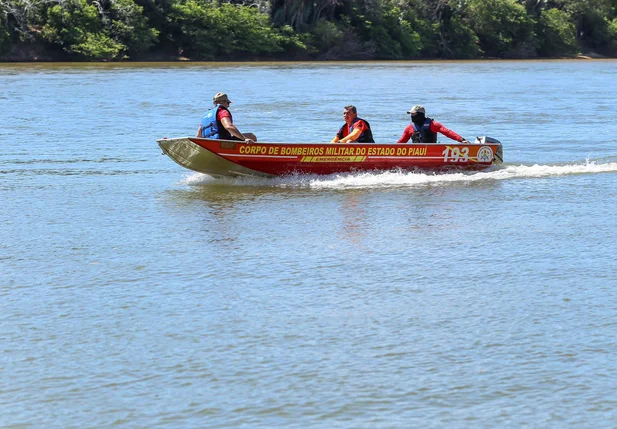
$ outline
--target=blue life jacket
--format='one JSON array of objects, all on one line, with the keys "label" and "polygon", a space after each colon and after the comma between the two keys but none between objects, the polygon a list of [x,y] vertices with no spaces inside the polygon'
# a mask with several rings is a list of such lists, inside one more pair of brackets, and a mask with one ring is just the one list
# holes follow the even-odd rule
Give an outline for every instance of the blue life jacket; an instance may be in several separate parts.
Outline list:
[{"label": "blue life jacket", "polygon": [[431,125],[434,120],[430,118],[426,118],[422,126],[418,127],[415,123],[412,122],[412,125],[414,132],[412,135],[412,143],[437,143],[437,133],[431,131]]},{"label": "blue life jacket", "polygon": [[[359,118],[355,118],[352,122],[349,127],[349,135],[355,130],[353,126],[357,121],[361,120],[365,122],[367,126],[367,130],[364,131],[358,138],[355,142],[362,143],[375,143],[370,126],[369,122],[363,119]],[[336,135],[341,139],[344,138],[343,131],[346,124],[343,124]]]},{"label": "blue life jacket", "polygon": [[[211,139],[231,139],[231,133],[223,126],[221,122],[217,120],[217,114],[220,108],[228,111],[229,110],[222,105],[218,104],[206,112],[202,119],[201,124],[201,137]],[[231,118],[231,112],[230,114],[230,120]]]}]

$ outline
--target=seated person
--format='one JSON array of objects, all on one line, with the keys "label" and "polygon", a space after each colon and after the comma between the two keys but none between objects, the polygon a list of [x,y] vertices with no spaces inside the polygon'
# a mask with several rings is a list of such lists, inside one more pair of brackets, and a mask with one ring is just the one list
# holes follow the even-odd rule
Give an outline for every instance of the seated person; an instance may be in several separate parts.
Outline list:
[{"label": "seated person", "polygon": [[347,143],[351,142],[364,143],[375,143],[369,123],[367,121],[357,117],[357,110],[355,106],[349,105],[344,108],[343,117],[345,122],[331,142],[332,143]]},{"label": "seated person", "polygon": [[469,142],[455,132],[445,127],[438,122],[430,118],[426,118],[425,113],[425,108],[420,105],[414,105],[407,113],[411,115],[411,124],[406,127],[403,134],[397,143],[407,143],[411,138],[413,143],[436,143],[438,132],[458,142],[469,144]]},{"label": "seated person", "polygon": [[247,143],[254,143],[258,140],[253,133],[241,133],[233,123],[232,115],[229,110],[230,104],[233,102],[228,98],[227,94],[220,92],[214,95],[213,100],[214,107],[206,112],[198,129],[197,137],[205,138],[243,141]]}]

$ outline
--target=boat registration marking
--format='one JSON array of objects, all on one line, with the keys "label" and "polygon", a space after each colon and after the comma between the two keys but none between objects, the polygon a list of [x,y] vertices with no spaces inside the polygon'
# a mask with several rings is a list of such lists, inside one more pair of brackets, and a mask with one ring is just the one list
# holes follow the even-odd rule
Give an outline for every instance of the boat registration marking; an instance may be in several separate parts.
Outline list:
[{"label": "boat registration marking", "polygon": [[459,148],[461,147],[455,147],[447,146],[442,153],[444,162],[457,163],[463,163],[468,162],[469,158],[469,148],[467,147]]}]

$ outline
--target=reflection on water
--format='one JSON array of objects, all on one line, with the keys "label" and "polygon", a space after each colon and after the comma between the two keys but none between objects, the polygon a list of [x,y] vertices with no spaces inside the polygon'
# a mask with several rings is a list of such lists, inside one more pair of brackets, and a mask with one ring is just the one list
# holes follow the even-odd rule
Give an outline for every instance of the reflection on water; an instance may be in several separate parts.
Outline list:
[{"label": "reflection on water", "polygon": [[165,195],[176,203],[185,204],[194,204],[198,207],[204,203],[203,206],[210,208],[223,207],[234,208],[240,206],[245,206],[250,203],[266,198],[275,198],[284,199],[287,197],[293,197],[311,194],[313,191],[307,188],[290,188],[271,186],[251,186],[217,183],[216,179],[205,178],[206,183],[196,184],[174,189],[168,189],[164,191]]},{"label": "reflection on water", "polygon": [[[474,206],[500,197],[501,187],[500,181],[488,180],[461,182],[459,177],[453,181],[434,182],[434,175],[420,174],[427,182],[419,184],[415,173],[372,173],[377,188],[365,187],[368,180],[366,173],[356,179],[364,186],[358,189],[351,182],[355,176],[347,174],[341,187],[323,186],[330,181],[340,183],[342,177],[294,177],[271,179],[215,179],[199,174],[183,181],[182,186],[164,191],[163,198],[172,218],[179,212],[190,217],[191,228],[204,242],[226,244],[244,243],[253,233],[258,241],[265,235],[275,237],[288,231],[291,236],[310,242],[318,239],[311,237],[311,230],[329,231],[329,240],[335,237],[364,251],[373,251],[373,241],[386,229],[393,229],[400,239],[405,237],[420,240],[431,232],[465,230],[467,221],[459,212],[462,205]],[[411,185],[380,187],[384,175],[414,176]],[[267,224],[276,222],[267,229],[246,231],[246,224]],[[297,231],[300,224],[305,229],[304,236]],[[341,243],[334,247],[346,247]]]},{"label": "reflection on water", "polygon": [[351,191],[345,192],[343,198],[340,208],[341,208],[341,216],[343,220],[342,237],[356,244],[359,244],[363,237],[369,222],[364,204],[364,200],[366,196],[366,191]]}]

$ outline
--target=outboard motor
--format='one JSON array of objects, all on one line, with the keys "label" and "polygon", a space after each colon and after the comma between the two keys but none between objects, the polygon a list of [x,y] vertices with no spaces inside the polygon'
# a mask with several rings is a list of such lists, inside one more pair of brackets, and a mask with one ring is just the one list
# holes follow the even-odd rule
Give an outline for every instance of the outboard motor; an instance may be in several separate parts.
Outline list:
[{"label": "outboard motor", "polygon": [[474,144],[500,144],[502,143],[498,140],[494,138],[486,136],[479,136],[481,137],[476,137]]}]

